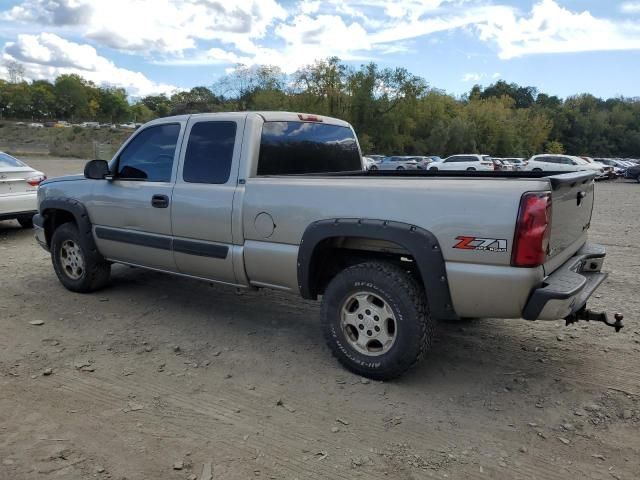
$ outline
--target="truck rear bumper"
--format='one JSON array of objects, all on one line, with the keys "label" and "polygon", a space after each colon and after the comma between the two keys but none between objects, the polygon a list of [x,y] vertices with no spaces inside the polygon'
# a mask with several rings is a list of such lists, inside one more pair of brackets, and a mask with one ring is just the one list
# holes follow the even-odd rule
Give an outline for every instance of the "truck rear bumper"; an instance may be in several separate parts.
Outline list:
[{"label": "truck rear bumper", "polygon": [[566,318],[585,307],[588,299],[603,281],[607,278],[607,274],[600,271],[607,251],[603,246],[595,244],[585,244],[577,253],[545,279],[542,286],[533,290],[523,310],[522,317],[529,320],[556,320]]}]

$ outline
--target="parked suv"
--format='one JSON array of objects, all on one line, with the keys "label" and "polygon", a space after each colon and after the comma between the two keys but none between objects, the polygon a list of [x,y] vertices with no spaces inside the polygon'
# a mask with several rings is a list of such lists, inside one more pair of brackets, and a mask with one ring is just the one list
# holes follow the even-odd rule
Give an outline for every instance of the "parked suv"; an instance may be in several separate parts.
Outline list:
[{"label": "parked suv", "polygon": [[469,154],[459,154],[450,156],[439,162],[434,162],[427,167],[431,171],[444,171],[448,170],[461,171],[490,171],[499,170],[499,166],[493,161],[491,157],[487,155]]},{"label": "parked suv", "polygon": [[604,170],[603,166],[597,163],[591,163],[577,156],[550,154],[533,155],[528,161],[524,171],[552,171],[556,172],[561,171],[591,171],[595,172],[600,176],[604,176]]}]

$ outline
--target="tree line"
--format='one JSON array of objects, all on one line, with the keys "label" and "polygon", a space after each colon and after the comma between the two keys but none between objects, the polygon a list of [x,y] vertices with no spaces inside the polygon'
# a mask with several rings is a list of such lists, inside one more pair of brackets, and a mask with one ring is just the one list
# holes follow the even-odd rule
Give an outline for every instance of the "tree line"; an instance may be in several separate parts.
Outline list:
[{"label": "tree line", "polygon": [[246,110],[284,110],[306,112],[341,118],[351,123],[358,134],[363,151],[368,153],[442,155],[464,152],[486,153],[497,156],[528,156],[540,152],[601,156],[640,157],[640,98],[612,98],[604,100],[589,94],[581,94],[564,99],[538,92],[537,88],[499,81],[485,88],[475,85],[468,94],[456,97],[429,85],[426,80],[402,68],[382,68],[373,62],[354,69],[336,58],[328,58],[309,65],[288,76],[275,66],[240,66],[208,87],[201,86],[167,95],[154,95],[133,99],[121,88],[99,86],[76,75],[61,75],[52,82],[42,80],[27,82],[22,79],[19,66],[13,64],[9,81],[0,80],[0,116],[9,119],[121,122],[145,122],[157,117],[189,113]]}]

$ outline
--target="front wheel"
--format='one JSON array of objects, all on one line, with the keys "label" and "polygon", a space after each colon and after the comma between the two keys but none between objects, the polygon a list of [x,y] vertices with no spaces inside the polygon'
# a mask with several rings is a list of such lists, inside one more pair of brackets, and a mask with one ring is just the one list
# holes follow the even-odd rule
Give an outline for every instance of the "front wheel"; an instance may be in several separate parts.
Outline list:
[{"label": "front wheel", "polygon": [[471,172],[476,171],[477,170],[473,167],[470,167],[465,170]]},{"label": "front wheel", "polygon": [[531,171],[536,172],[542,172],[542,169],[540,168],[533,168],[533,170]]},{"label": "front wheel", "polygon": [[401,166],[400,166],[395,170],[402,171],[400,170],[405,170],[405,168]]},{"label": "front wheel", "polygon": [[433,337],[434,323],[429,313],[424,289],[410,273],[394,264],[383,262],[367,262],[347,268],[333,278],[326,289],[322,301],[322,323],[325,339],[334,356],[348,369],[357,374],[377,380],[388,380],[400,376],[421,360],[430,347]]},{"label": "front wheel", "polygon": [[376,165],[372,165],[369,169],[370,170],[378,170],[378,167]]},{"label": "front wheel", "polygon": [[430,166],[429,171],[437,172],[438,170],[438,168],[436,167],[431,167]]},{"label": "front wheel", "polygon": [[66,223],[55,229],[51,242],[51,253],[54,269],[59,280],[66,289],[76,292],[86,293],[101,289],[108,281],[110,274],[110,263],[103,259],[97,252],[93,252],[82,242],[80,234],[76,225],[72,223]]}]

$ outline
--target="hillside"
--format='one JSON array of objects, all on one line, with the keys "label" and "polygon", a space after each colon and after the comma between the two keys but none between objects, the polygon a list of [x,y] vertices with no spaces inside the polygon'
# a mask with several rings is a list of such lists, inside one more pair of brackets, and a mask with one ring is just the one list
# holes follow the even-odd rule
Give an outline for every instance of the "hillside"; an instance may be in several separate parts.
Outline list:
[{"label": "hillside", "polygon": [[62,128],[34,128],[16,125],[12,122],[0,122],[0,150],[17,155],[51,155],[63,157],[73,157],[85,159],[92,159],[96,158],[109,159],[117,149],[131,134],[132,130],[89,129],[80,127]]}]

